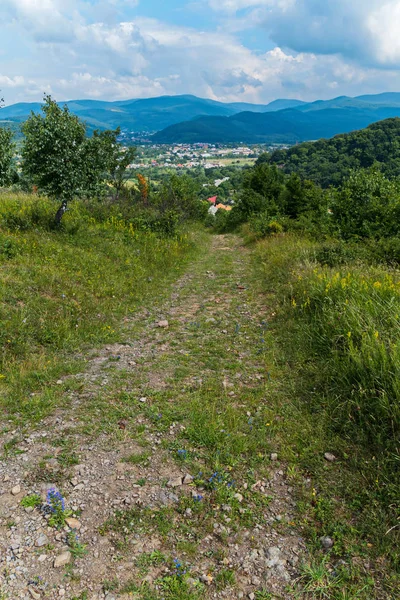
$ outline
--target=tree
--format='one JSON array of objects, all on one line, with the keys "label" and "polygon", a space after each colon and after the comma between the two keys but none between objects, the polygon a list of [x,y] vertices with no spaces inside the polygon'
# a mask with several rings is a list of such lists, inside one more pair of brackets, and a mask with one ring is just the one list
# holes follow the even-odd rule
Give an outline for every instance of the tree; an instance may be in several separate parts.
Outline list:
[{"label": "tree", "polygon": [[47,94],[44,99],[44,105],[42,109],[44,116],[32,112],[29,118],[23,126],[23,131],[25,138],[22,151],[23,163],[23,171],[37,187],[39,191],[46,193],[51,198],[62,201],[55,217],[56,224],[60,223],[63,215],[67,209],[68,202],[81,193],[84,185],[86,148],[86,131],[85,126],[78,117],[70,113],[67,106],[61,107]]},{"label": "tree", "polygon": [[11,130],[7,128],[0,127],[0,186],[7,185],[11,180],[11,167],[14,154],[15,146],[13,142],[13,134]]},{"label": "tree", "polygon": [[[11,130],[7,128],[0,127],[0,186],[8,184],[10,180],[12,160],[14,155],[15,146],[13,143],[13,134]],[[0,110],[4,105],[4,98],[0,97]]]},{"label": "tree", "polygon": [[120,130],[95,131],[91,138],[86,137],[86,127],[77,116],[70,113],[67,106],[61,107],[49,96],[45,96],[42,110],[44,115],[32,113],[23,127],[25,138],[22,151],[23,163],[23,172],[38,189],[49,197],[62,202],[55,216],[56,225],[60,223],[70,201],[75,197],[88,197],[104,194],[107,189],[107,182],[115,188],[117,198],[128,176],[128,167],[135,155],[136,149],[132,148],[124,149],[117,141]]}]

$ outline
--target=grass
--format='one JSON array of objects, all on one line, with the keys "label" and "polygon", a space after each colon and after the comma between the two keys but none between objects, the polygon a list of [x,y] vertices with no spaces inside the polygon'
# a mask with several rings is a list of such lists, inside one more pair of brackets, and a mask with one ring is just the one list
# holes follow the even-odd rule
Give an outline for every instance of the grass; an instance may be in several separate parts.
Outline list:
[{"label": "grass", "polygon": [[56,386],[57,379],[79,371],[81,350],[121,340],[121,322],[139,309],[163,285],[177,276],[189,256],[192,245],[186,236],[172,239],[162,239],[151,233],[136,233],[129,224],[116,217],[98,220],[85,204],[78,202],[72,204],[60,231],[53,231],[51,225],[55,205],[46,199],[28,196],[1,194],[0,210],[0,315],[2,323],[0,334],[0,405],[7,417],[15,420],[38,421],[57,405],[68,386],[68,381]]},{"label": "grass", "polygon": [[[282,446],[291,448],[285,457],[290,461],[292,477],[302,488],[299,504],[302,526],[316,555],[316,563],[304,573],[302,580],[309,598],[388,598],[398,586],[400,515],[399,458],[400,401],[399,374],[400,364],[399,325],[400,303],[400,273],[351,260],[339,268],[320,264],[315,259],[318,254],[318,244],[295,236],[285,235],[260,242],[255,250],[256,268],[275,315],[272,328],[279,345],[279,361],[291,374],[285,387],[290,402],[286,410],[290,417],[290,427],[276,432]],[[353,558],[354,566],[336,578],[331,575],[333,560],[338,557]],[[335,541],[333,556],[322,560],[319,537],[329,534]],[[336,456],[336,462],[330,464],[322,458],[327,450]],[[307,473],[312,483],[307,486],[301,482],[301,473]],[[374,566],[367,571],[362,566],[369,559]]]}]

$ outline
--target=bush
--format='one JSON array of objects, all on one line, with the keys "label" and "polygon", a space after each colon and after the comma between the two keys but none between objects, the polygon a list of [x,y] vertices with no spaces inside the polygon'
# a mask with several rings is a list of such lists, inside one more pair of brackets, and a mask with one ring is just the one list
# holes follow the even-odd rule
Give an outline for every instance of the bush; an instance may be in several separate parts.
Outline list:
[{"label": "bush", "polygon": [[277,218],[273,218],[267,213],[262,213],[262,214],[253,216],[250,220],[249,224],[251,231],[257,236],[255,237],[261,238],[282,233],[284,230],[283,226]]}]

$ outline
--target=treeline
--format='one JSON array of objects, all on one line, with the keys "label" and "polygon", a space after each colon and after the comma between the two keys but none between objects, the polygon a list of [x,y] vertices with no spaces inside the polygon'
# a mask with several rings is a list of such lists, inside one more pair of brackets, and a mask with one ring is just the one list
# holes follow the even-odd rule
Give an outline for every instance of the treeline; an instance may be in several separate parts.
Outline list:
[{"label": "treeline", "polygon": [[351,171],[357,169],[374,167],[380,170],[389,178],[400,176],[400,118],[392,118],[371,125],[365,129],[347,134],[338,135],[328,140],[322,139],[316,142],[303,143],[286,150],[278,150],[270,154],[264,154],[259,159],[259,164],[265,162],[279,166],[287,174],[297,173],[303,179],[310,179],[325,188],[340,185],[349,175]]},{"label": "treeline", "polygon": [[[301,171],[288,174],[276,164],[261,160],[251,169],[244,171],[237,202],[230,213],[219,211],[213,224],[217,231],[232,231],[246,223],[256,237],[288,231],[303,232],[320,240],[325,239],[336,247],[335,254],[352,252],[360,255],[367,253],[369,258],[393,264],[400,264],[400,177],[386,175],[387,168],[380,168],[374,163],[372,167],[349,171],[346,177],[340,174],[341,184],[326,189],[312,180],[304,177]],[[338,254],[334,260],[339,260]],[[315,146],[322,144],[318,141]]]}]

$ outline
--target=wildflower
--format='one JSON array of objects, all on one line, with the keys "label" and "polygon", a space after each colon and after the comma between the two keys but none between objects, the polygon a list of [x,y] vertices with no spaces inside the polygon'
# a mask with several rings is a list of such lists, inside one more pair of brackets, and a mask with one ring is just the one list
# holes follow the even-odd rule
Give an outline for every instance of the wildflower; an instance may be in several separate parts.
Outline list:
[{"label": "wildflower", "polygon": [[186,458],[187,456],[187,451],[184,449],[179,449],[177,452],[180,457]]},{"label": "wildflower", "polygon": [[55,513],[60,512],[65,510],[65,502],[63,497],[60,492],[58,492],[54,487],[48,490],[46,498],[47,502],[50,508],[51,512]]},{"label": "wildflower", "polygon": [[199,502],[203,499],[203,496],[200,494],[197,495],[193,497],[194,501]]},{"label": "wildflower", "polygon": [[184,567],[183,566],[182,564],[177,558],[173,560],[175,567],[176,571],[176,575],[179,577],[181,577],[186,574],[186,570],[182,568]]}]

